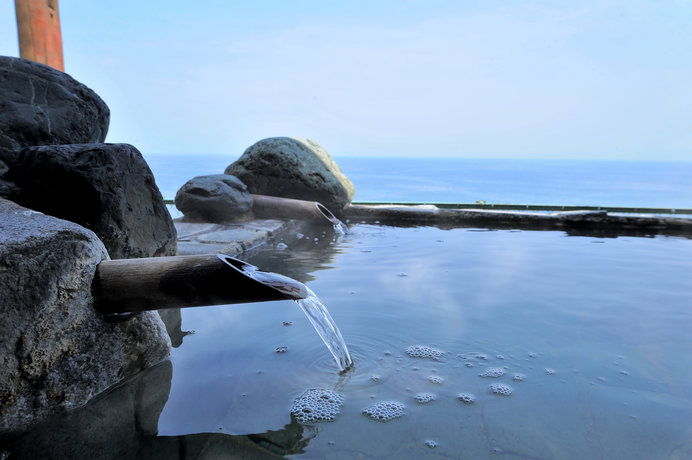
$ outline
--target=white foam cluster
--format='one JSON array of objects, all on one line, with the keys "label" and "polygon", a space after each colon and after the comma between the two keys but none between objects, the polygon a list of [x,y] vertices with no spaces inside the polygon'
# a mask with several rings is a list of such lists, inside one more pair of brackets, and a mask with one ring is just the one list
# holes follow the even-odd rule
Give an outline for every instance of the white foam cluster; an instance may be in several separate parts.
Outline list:
[{"label": "white foam cluster", "polygon": [[343,404],[343,397],[337,393],[324,389],[310,389],[294,401],[291,409],[291,413],[299,423],[312,423],[322,421],[333,421],[340,412],[341,407]]},{"label": "white foam cluster", "polygon": [[469,393],[461,393],[458,395],[458,399],[466,404],[471,404],[475,402],[475,397],[473,394]]},{"label": "white foam cluster", "polygon": [[503,368],[499,367],[489,367],[484,370],[481,374],[479,374],[480,377],[493,378],[497,378],[502,376],[505,374],[505,370]]},{"label": "white foam cluster", "polygon": [[511,387],[507,385],[499,383],[495,383],[490,385],[490,389],[492,393],[504,396],[509,396],[511,395],[513,391]]},{"label": "white foam cluster", "polygon": [[435,394],[427,392],[422,392],[424,393],[420,393],[415,396],[416,401],[420,404],[425,404],[433,401],[437,398]]},{"label": "white foam cluster", "polygon": [[434,384],[442,384],[443,382],[443,378],[438,376],[429,376],[428,378],[429,382],[433,383]]},{"label": "white foam cluster", "polygon": [[374,420],[383,422],[387,422],[391,420],[405,415],[405,405],[397,401],[382,401],[363,409],[362,414]]},{"label": "white foam cluster", "polygon": [[423,345],[414,345],[406,348],[406,353],[410,356],[415,358],[436,359],[441,358],[444,354],[444,352],[438,349]]}]

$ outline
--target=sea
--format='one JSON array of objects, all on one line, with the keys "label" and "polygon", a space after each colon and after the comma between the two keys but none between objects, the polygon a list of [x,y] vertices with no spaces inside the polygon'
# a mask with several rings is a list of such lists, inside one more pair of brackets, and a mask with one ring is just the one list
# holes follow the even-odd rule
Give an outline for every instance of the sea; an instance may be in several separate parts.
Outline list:
[{"label": "sea", "polygon": [[[395,158],[371,157],[333,157],[343,172],[355,186],[354,202],[459,203],[542,205],[645,207],[671,209],[692,209],[692,162],[551,160],[505,159]],[[196,176],[223,173],[225,168],[238,158],[219,155],[158,155],[145,156],[164,198],[173,199],[178,189],[187,181]]]}]

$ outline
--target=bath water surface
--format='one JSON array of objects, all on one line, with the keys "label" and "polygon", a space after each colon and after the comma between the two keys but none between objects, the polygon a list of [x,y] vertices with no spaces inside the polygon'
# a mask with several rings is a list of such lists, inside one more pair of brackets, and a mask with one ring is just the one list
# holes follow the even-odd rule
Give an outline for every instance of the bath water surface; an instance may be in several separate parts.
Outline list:
[{"label": "bath water surface", "polygon": [[[692,458],[692,240],[672,237],[585,237],[549,232],[468,229],[404,228],[356,225],[343,237],[327,232],[286,234],[281,242],[242,258],[261,269],[281,273],[305,283],[321,297],[340,329],[355,364],[343,373],[296,304],[286,301],[181,310],[182,344],[173,350],[170,392],[157,422],[159,440],[202,433],[245,436],[254,442],[271,436],[274,452],[292,458],[418,458],[663,459]],[[277,439],[293,439],[277,446]]]}]

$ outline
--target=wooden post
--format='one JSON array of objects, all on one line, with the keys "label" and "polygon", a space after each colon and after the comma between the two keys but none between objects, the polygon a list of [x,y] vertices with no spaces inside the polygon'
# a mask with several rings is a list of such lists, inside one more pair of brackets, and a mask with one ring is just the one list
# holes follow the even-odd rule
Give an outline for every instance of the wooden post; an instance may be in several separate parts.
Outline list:
[{"label": "wooden post", "polygon": [[20,57],[47,65],[64,72],[64,65],[61,34],[58,6],[58,0],[15,0]]}]

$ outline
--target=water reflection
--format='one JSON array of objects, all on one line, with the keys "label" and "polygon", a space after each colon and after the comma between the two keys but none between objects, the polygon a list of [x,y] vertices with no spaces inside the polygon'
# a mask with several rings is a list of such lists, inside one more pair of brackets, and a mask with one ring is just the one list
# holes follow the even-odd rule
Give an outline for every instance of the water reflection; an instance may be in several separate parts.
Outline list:
[{"label": "water reflection", "polygon": [[275,245],[277,250],[269,251],[264,248],[259,251],[252,252],[243,258],[245,260],[261,269],[268,266],[272,267],[273,271],[305,283],[313,281],[317,278],[312,273],[317,271],[335,268],[333,263],[336,252],[335,243],[342,237],[330,228],[305,224],[293,231],[285,233]]},{"label": "water reflection", "polygon": [[115,459],[128,458],[149,459],[238,458],[273,459],[301,452],[316,434],[316,430],[301,425],[293,418],[281,429],[239,436],[220,433],[201,433],[173,436],[158,436],[158,423],[161,412],[168,399],[171,386],[172,366],[171,361],[165,361],[116,386],[93,400],[83,407],[48,420],[21,434],[0,438],[0,458],[21,459],[88,459]]},{"label": "water reflection", "polygon": [[183,342],[184,337],[194,333],[193,331],[182,331],[182,323],[181,308],[171,308],[167,309],[158,310],[159,315],[164,323],[167,332],[171,340],[171,344],[174,348],[178,348]]}]

